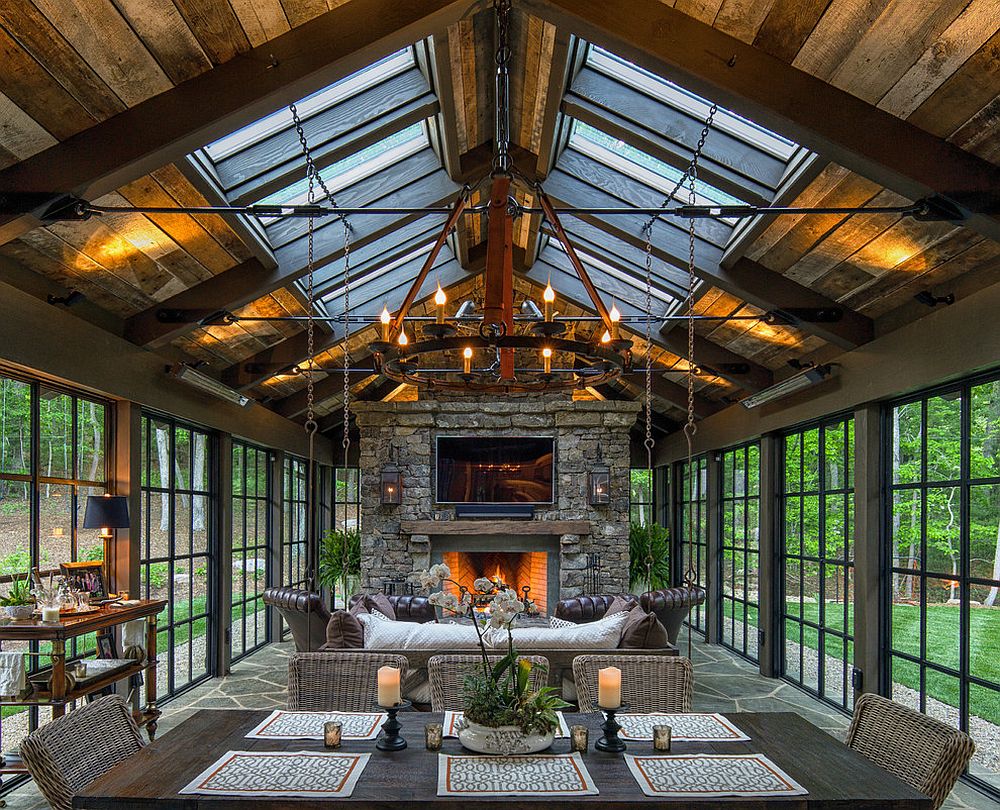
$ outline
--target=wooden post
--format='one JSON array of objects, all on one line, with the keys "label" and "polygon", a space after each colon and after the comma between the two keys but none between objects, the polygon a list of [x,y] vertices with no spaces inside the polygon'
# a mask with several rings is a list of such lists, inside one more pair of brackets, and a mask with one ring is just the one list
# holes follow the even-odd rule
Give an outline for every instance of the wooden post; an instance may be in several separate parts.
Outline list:
[{"label": "wooden post", "polygon": [[719,643],[721,627],[722,588],[721,559],[721,454],[712,452],[707,455],[706,463],[707,471],[706,511],[705,586],[708,595],[705,604],[705,624],[706,640],[710,643]]},{"label": "wooden post", "polygon": [[108,588],[116,591],[127,590],[131,598],[138,597],[140,589],[140,571],[141,539],[143,535],[141,487],[141,405],[127,401],[117,401],[114,406],[113,417],[114,452],[112,478],[112,493],[128,498],[128,507],[130,528],[117,530],[110,559],[106,560],[111,576]]},{"label": "wooden post", "polygon": [[855,698],[864,692],[880,692],[883,663],[883,651],[881,646],[884,611],[882,596],[881,570],[882,552],[880,540],[882,459],[881,454],[881,407],[874,402],[856,408],[854,416],[855,448],[854,467],[854,563],[855,567],[854,616],[854,668],[860,672],[860,689],[855,689]]},{"label": "wooden post", "polygon": [[783,640],[783,630],[779,612],[780,608],[778,582],[777,516],[780,487],[778,477],[777,449],[779,445],[779,438],[774,434],[767,434],[761,437],[760,444],[758,567],[758,654],[760,673],[767,677],[777,677]]},{"label": "wooden post", "polygon": [[52,664],[51,687],[51,693],[53,701],[51,715],[53,720],[65,714],[65,704],[62,702],[66,695],[66,667],[65,642],[62,638],[51,641],[51,660]]},{"label": "wooden post", "polygon": [[214,642],[216,646],[216,675],[229,674],[232,656],[232,589],[233,567],[233,500],[232,496],[233,476],[233,445],[231,433],[220,433],[218,444],[217,486],[218,496],[218,524],[219,540],[218,544],[217,611],[217,621]]},{"label": "wooden post", "polygon": [[[283,514],[284,462],[285,455],[283,451],[275,451],[271,456],[271,465],[269,501],[268,561],[267,566],[269,584],[273,587],[282,585],[284,581],[282,546]],[[282,635],[282,623],[278,611],[269,607],[267,620],[268,626],[268,637],[271,642],[280,642]]]},{"label": "wooden post", "polygon": [[158,664],[157,649],[157,628],[158,618],[155,613],[147,618],[146,627],[146,659],[147,667],[145,671],[146,703],[143,713],[144,718],[149,718],[146,728],[150,742],[154,739],[157,727],[157,720],[159,713],[157,706],[157,668]]},{"label": "wooden post", "polygon": [[[508,334],[513,333],[513,310],[512,306],[513,288],[513,238],[512,221],[507,211],[507,207],[512,179],[507,175],[497,175],[493,178],[489,205],[483,326],[504,324]],[[510,380],[514,378],[514,359],[512,350],[501,350],[501,380]]]}]

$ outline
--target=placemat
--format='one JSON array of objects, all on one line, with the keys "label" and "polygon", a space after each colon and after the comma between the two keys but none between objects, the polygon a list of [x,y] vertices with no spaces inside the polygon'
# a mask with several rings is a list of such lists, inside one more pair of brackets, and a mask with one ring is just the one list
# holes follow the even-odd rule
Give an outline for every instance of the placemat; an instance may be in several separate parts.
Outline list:
[{"label": "placemat", "polygon": [[354,753],[296,752],[253,752],[229,751],[178,793],[219,796],[313,798],[349,798],[371,755]]},{"label": "placemat", "polygon": [[[464,716],[463,711],[444,711],[443,732],[445,737],[457,737],[460,726]],[[559,738],[569,738],[569,729],[562,712],[556,712],[559,720],[559,726],[554,737]]]},{"label": "placemat", "polygon": [[654,725],[671,725],[673,741],[728,742],[747,741],[752,739],[720,713],[662,713],[632,714],[616,714],[616,720],[622,727],[620,734],[623,739],[652,740],[653,735],[652,730]]},{"label": "placemat", "polygon": [[504,757],[439,755],[438,796],[486,797],[495,796],[578,796],[595,795],[599,793],[579,753],[551,755],[524,755]]},{"label": "placemat", "polygon": [[724,797],[728,796],[759,797],[804,795],[809,792],[763,754],[699,754],[656,756],[635,756],[626,754],[624,758],[630,771],[645,795],[658,798]]},{"label": "placemat", "polygon": [[324,740],[323,726],[326,721],[342,722],[342,739],[347,740],[372,740],[378,737],[382,723],[386,720],[387,714],[376,712],[300,712],[277,710],[245,736],[249,739],[276,740]]}]

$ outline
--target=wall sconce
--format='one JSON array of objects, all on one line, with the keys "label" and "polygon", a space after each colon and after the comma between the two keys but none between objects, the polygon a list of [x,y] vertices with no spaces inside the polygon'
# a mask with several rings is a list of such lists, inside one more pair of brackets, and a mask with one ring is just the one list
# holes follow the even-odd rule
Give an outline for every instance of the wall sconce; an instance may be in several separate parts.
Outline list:
[{"label": "wall sconce", "polygon": [[608,506],[611,502],[611,474],[609,466],[602,462],[598,462],[588,473],[588,503],[593,506]]},{"label": "wall sconce", "polygon": [[400,470],[393,464],[389,464],[383,468],[381,475],[380,492],[381,504],[393,506],[402,504],[402,483]]}]

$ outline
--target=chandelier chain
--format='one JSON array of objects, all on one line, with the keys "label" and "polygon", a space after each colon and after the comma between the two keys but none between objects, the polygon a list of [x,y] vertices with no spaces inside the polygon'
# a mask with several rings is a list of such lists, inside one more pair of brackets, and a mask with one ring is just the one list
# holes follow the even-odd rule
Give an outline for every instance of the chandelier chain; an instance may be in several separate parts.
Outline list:
[{"label": "chandelier chain", "polygon": [[[643,229],[646,237],[645,252],[645,333],[646,353],[645,376],[645,438],[644,442],[647,458],[647,480],[651,495],[654,483],[653,458],[654,441],[652,434],[652,261],[652,224],[648,223]],[[647,553],[646,558],[647,588],[653,590],[652,570],[654,562],[653,545],[653,520],[650,514],[646,526]]]},{"label": "chandelier chain", "polygon": [[510,45],[510,26],[511,0],[494,0],[494,8],[496,16],[497,36],[497,49],[495,54],[496,72],[496,100],[497,104],[495,128],[496,152],[493,161],[494,172],[509,173],[513,164],[510,154],[510,123],[509,86],[510,64],[512,56],[512,49]]}]

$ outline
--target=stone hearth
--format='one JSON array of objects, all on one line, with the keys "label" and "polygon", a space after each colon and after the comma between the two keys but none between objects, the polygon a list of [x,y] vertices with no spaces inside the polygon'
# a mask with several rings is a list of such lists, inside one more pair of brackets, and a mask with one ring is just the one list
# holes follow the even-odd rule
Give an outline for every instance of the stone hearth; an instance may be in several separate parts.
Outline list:
[{"label": "stone hearth", "polygon": [[[443,559],[444,552],[546,552],[547,603],[582,593],[588,578],[588,554],[600,554],[602,571],[601,592],[626,592],[628,583],[629,481],[629,431],[641,406],[632,402],[575,402],[565,395],[529,396],[508,395],[485,402],[475,397],[405,402],[358,402],[354,407],[360,435],[362,563],[366,587],[375,591],[410,577],[413,572]],[[454,505],[434,503],[435,440],[438,435],[491,436],[542,436],[555,438],[555,502],[536,506],[534,521],[455,520]],[[610,467],[613,499],[607,507],[591,507],[587,502],[587,473],[599,459]],[[383,507],[378,497],[381,469],[391,462],[401,469],[403,486],[402,505]]]}]

